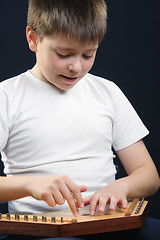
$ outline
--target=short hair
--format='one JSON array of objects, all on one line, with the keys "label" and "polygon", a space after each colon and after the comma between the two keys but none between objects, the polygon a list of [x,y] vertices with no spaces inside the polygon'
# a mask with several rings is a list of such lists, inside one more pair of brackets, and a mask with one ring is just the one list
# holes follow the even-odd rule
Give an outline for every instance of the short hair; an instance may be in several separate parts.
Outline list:
[{"label": "short hair", "polygon": [[106,31],[107,9],[106,4],[104,0],[29,0],[28,16],[28,20],[27,24],[35,33],[40,40],[47,36],[51,36],[53,34],[62,34],[68,38],[72,38],[77,41],[84,43],[90,41],[94,42],[95,41],[101,42],[103,39]]}]

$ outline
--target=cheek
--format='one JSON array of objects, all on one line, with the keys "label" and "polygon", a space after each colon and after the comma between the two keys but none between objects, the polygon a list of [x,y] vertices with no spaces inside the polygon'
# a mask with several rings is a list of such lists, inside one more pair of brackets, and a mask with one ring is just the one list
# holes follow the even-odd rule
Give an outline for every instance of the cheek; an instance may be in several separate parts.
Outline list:
[{"label": "cheek", "polygon": [[84,63],[84,71],[88,72],[92,67],[94,63],[94,59],[90,61]]},{"label": "cheek", "polygon": [[52,58],[52,55],[49,59],[49,64],[52,69],[53,67],[55,71],[60,71],[66,68],[66,64],[67,65],[65,61],[61,61],[61,60],[53,56]]}]

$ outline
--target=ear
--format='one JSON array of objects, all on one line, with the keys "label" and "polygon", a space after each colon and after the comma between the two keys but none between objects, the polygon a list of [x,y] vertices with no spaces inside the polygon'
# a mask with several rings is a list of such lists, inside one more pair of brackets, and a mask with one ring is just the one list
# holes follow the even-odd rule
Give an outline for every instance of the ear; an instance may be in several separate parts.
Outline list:
[{"label": "ear", "polygon": [[35,32],[28,26],[27,25],[26,32],[26,36],[29,46],[30,50],[34,52],[38,51],[37,50],[37,41],[38,43],[37,38]]}]

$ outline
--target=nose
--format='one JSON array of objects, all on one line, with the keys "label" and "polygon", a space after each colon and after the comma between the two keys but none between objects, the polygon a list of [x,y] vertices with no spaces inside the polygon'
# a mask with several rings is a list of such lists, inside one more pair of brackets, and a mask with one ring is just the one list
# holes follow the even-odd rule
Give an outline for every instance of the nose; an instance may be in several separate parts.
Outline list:
[{"label": "nose", "polygon": [[80,72],[82,69],[82,65],[81,60],[78,56],[77,58],[73,58],[72,60],[73,61],[69,63],[68,68],[70,71],[75,72]]}]

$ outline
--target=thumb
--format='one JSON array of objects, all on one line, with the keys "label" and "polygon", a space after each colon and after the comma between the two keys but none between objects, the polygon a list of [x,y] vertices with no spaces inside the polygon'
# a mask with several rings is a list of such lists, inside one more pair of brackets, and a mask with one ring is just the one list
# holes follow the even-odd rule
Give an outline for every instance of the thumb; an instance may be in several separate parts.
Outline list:
[{"label": "thumb", "polygon": [[85,206],[89,205],[90,203],[90,201],[92,197],[92,195],[89,196],[83,199],[84,205]]},{"label": "thumb", "polygon": [[87,190],[87,186],[85,185],[78,185],[78,187],[81,192],[85,192]]},{"label": "thumb", "polygon": [[[85,185],[78,185],[78,187],[80,191],[81,192],[85,192],[87,190],[87,186]],[[82,202],[79,204],[76,202],[77,207],[81,207],[80,208],[84,207],[84,204],[82,199]]]}]

